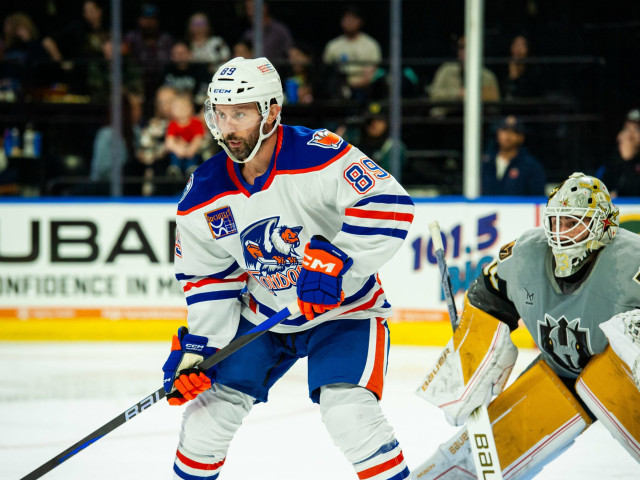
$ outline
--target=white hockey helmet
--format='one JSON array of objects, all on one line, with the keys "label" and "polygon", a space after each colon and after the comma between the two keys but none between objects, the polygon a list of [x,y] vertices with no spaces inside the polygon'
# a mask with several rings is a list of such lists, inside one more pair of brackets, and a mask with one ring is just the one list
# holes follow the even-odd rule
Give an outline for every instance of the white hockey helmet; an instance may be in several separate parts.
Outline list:
[{"label": "white hockey helmet", "polygon": [[[275,103],[282,108],[283,102],[283,92],[280,78],[276,70],[268,59],[264,57],[252,59],[246,59],[242,57],[237,57],[220,66],[213,76],[208,88],[208,96],[204,106],[204,112],[206,123],[214,137],[234,162],[243,163],[250,161],[258,151],[263,140],[273,134],[280,123],[280,112],[277,117],[273,128],[267,133],[263,132],[265,122],[269,114],[270,105]],[[216,105],[234,105],[254,102],[257,106],[258,112],[261,117],[260,126],[260,135],[256,145],[249,155],[243,160],[239,160],[233,156],[224,142],[224,131],[220,128],[215,109]]]},{"label": "white hockey helmet", "polygon": [[544,230],[556,261],[555,272],[556,277],[567,277],[578,271],[583,265],[589,254],[609,244],[615,236],[619,227],[619,208],[612,204],[610,195],[606,186],[597,178],[576,172],[551,192],[544,213]]}]

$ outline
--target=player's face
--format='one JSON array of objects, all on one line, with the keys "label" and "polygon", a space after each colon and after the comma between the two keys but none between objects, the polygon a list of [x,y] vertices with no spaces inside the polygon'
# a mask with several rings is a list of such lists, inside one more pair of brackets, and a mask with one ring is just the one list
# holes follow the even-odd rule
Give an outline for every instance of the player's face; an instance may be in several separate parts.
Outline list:
[{"label": "player's face", "polygon": [[589,219],[580,219],[576,217],[568,216],[550,217],[550,226],[552,231],[559,234],[561,239],[567,239],[561,243],[576,243],[586,239],[589,233],[588,226],[585,221]]},{"label": "player's face", "polygon": [[248,157],[253,150],[259,139],[260,133],[260,126],[262,119],[254,102],[246,104],[232,105],[216,105],[214,115],[217,129],[223,136],[223,141],[236,159],[243,160]]}]

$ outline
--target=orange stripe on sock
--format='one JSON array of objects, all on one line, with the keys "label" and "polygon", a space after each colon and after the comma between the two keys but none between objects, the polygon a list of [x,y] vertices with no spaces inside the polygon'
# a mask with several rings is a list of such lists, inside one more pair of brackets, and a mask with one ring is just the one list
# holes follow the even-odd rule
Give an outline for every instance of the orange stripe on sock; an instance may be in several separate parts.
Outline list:
[{"label": "orange stripe on sock", "polygon": [[404,462],[403,452],[401,451],[398,456],[385,462],[381,464],[362,471],[358,473],[358,477],[362,480],[367,479],[386,471]]},{"label": "orange stripe on sock", "polygon": [[194,461],[185,456],[178,450],[176,453],[177,458],[183,463],[189,467],[208,471],[215,470],[221,467],[225,463],[226,458],[217,463],[211,464],[207,464]]}]

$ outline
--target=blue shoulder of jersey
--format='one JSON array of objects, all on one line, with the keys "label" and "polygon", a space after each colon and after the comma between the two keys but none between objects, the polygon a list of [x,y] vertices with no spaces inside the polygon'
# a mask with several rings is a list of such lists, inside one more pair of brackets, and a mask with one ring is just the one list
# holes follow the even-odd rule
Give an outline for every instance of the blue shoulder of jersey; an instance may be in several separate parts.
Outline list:
[{"label": "blue shoulder of jersey", "polygon": [[330,162],[342,153],[350,145],[338,135],[326,129],[315,130],[300,126],[291,126],[283,125],[283,139],[276,166],[278,172],[287,171],[293,173],[316,169]]},{"label": "blue shoulder of jersey", "polygon": [[206,203],[215,198],[226,193],[237,192],[238,188],[231,180],[227,171],[227,153],[223,151],[215,155],[198,167],[189,179],[178,205],[178,212],[185,212],[201,204]]}]

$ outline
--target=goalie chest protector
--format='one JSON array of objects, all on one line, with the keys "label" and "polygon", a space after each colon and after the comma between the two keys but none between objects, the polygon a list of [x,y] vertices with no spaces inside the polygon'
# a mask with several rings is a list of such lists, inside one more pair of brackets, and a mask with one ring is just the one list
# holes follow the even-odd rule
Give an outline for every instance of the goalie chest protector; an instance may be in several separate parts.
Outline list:
[{"label": "goalie chest protector", "polygon": [[640,236],[620,228],[615,240],[600,252],[590,273],[574,291],[563,294],[554,277],[553,256],[541,227],[526,232],[513,243],[501,249],[497,272],[500,279],[506,281],[508,298],[512,301],[546,361],[562,377],[576,378],[594,354],[601,353],[609,342],[598,325],[616,314],[640,307]]}]

